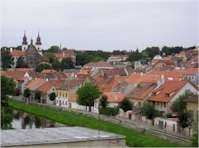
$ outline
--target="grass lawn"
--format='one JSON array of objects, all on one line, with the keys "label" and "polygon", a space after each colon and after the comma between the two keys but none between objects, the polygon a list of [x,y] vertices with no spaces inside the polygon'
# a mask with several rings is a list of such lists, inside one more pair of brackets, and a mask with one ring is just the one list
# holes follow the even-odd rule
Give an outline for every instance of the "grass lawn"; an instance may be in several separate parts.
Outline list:
[{"label": "grass lawn", "polygon": [[141,133],[135,130],[124,127],[118,124],[116,124],[97,119],[83,115],[79,113],[66,111],[59,111],[53,108],[49,107],[42,107],[34,105],[28,104],[23,103],[12,100],[9,100],[9,106],[15,109],[30,113],[48,119],[71,126],[78,126],[85,127],[93,129],[99,129],[105,131],[123,135],[126,136],[126,144],[129,146],[150,147],[176,147],[181,145],[177,145],[179,144],[169,142],[168,140],[161,139],[157,137],[150,135]]}]

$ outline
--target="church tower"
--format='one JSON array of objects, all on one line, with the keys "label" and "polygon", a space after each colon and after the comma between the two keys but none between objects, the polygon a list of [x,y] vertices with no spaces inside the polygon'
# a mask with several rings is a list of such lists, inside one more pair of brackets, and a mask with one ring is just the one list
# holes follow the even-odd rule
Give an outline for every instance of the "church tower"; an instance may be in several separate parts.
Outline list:
[{"label": "church tower", "polygon": [[23,51],[27,50],[28,46],[27,38],[25,32],[24,33],[22,44],[22,51]]},{"label": "church tower", "polygon": [[38,32],[38,37],[37,35],[35,46],[37,50],[41,50],[41,44],[42,46],[41,39],[39,34]]}]

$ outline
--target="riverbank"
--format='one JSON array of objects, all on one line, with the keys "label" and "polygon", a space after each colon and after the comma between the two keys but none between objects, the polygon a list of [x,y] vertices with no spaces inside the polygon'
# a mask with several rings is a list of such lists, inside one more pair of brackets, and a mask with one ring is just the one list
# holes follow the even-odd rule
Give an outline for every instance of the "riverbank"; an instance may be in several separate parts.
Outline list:
[{"label": "riverbank", "polygon": [[42,107],[34,105],[28,104],[23,103],[12,100],[8,101],[9,106],[15,109],[30,113],[41,117],[44,117],[51,120],[65,124],[69,126],[77,126],[84,127],[101,130],[114,133],[119,134],[126,136],[126,142],[128,146],[136,146],[143,147],[141,146],[150,147],[176,147],[181,145],[177,145],[179,144],[169,142],[168,140],[161,139],[158,137],[153,136],[148,134],[138,132],[138,131],[124,127],[121,126],[121,125],[108,122],[90,117],[88,117],[79,113],[66,111],[59,111],[53,108],[49,107]]}]

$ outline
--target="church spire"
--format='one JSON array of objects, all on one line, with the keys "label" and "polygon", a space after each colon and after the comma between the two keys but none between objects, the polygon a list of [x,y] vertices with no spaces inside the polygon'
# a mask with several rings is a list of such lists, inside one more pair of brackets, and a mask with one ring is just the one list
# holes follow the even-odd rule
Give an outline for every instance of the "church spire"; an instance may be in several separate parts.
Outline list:
[{"label": "church spire", "polygon": [[23,42],[22,40],[22,45],[27,45],[28,43],[27,42],[27,38],[24,30]]},{"label": "church spire", "polygon": [[41,44],[41,39],[38,31],[38,35],[36,41],[36,45],[41,45],[42,43]]}]

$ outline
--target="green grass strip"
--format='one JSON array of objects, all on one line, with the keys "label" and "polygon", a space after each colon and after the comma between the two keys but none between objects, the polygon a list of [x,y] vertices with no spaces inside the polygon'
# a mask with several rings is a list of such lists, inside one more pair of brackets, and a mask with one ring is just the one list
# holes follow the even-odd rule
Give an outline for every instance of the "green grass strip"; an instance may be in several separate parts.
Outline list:
[{"label": "green grass strip", "polygon": [[175,143],[171,143],[170,141],[151,135],[139,132],[133,129],[127,128],[122,126],[118,124],[116,124],[99,119],[99,120],[93,117],[89,117],[85,115],[79,113],[67,111],[61,111],[51,107],[43,107],[35,105],[29,104],[27,104],[20,102],[12,100],[9,100],[8,103],[10,107],[19,110],[33,114],[37,116],[43,117],[47,119],[55,121],[70,126],[76,126],[85,127],[93,129],[99,129],[104,131],[118,134],[126,136],[126,143],[128,146],[147,147],[174,147],[183,146]]}]

